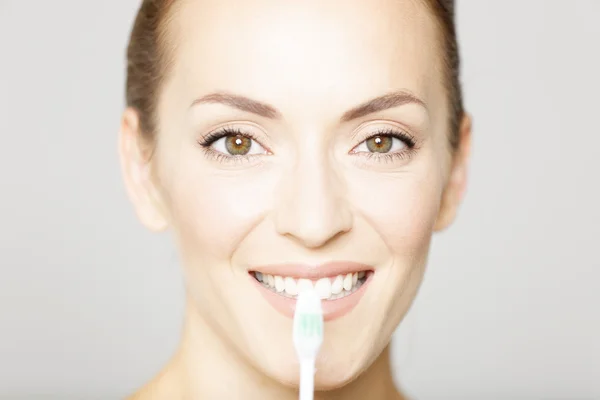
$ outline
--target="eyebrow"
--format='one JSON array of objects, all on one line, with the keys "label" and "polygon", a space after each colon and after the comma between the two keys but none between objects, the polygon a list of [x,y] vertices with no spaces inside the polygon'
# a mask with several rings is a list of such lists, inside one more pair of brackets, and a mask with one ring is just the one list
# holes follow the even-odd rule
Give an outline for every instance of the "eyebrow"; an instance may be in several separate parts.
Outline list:
[{"label": "eyebrow", "polygon": [[418,104],[427,110],[427,107],[424,101],[412,94],[404,91],[398,91],[377,97],[349,110],[343,114],[341,121],[346,122],[366,116],[373,113],[397,107],[407,104]]},{"label": "eyebrow", "polygon": [[247,112],[253,113],[266,118],[273,119],[277,119],[281,118],[281,114],[274,106],[242,96],[223,92],[217,92],[215,93],[211,93],[193,101],[192,107],[199,104],[213,103],[222,104]]},{"label": "eyebrow", "polygon": [[[426,103],[414,95],[405,91],[397,91],[371,99],[345,112],[341,118],[342,123],[363,117],[376,112],[408,104],[416,104],[421,106],[427,110]],[[268,104],[242,96],[224,92],[216,92],[204,96],[193,101],[191,107],[200,104],[211,104],[209,103],[223,104],[243,111],[252,113],[270,119],[279,119],[283,116],[276,108]]]}]

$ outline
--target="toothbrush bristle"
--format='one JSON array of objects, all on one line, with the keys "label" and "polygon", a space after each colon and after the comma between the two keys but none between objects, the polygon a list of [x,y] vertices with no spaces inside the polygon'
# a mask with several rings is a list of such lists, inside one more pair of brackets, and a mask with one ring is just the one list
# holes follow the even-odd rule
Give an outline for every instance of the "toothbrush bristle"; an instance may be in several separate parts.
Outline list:
[{"label": "toothbrush bristle", "polygon": [[302,333],[305,337],[316,336],[322,336],[322,325],[321,316],[317,314],[304,314],[300,316],[300,328]]},{"label": "toothbrush bristle", "polygon": [[314,290],[300,293],[297,301],[293,324],[293,340],[298,356],[302,359],[316,357],[323,340],[324,320],[321,305],[321,300]]}]

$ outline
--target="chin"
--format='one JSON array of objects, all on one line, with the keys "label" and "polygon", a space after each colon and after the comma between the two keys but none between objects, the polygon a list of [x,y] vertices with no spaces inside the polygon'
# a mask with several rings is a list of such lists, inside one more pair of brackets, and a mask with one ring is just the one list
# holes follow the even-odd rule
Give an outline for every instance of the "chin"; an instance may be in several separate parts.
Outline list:
[{"label": "chin", "polygon": [[321,391],[329,391],[341,388],[347,385],[358,378],[363,368],[349,368],[347,363],[338,362],[324,368],[318,369],[315,378],[315,389]]},{"label": "chin", "polygon": [[[360,348],[349,349],[348,335],[337,340],[339,346],[332,346],[336,342],[335,337],[331,337],[325,342],[318,355],[315,370],[315,389],[321,391],[330,391],[344,387],[356,379],[366,370],[377,357],[376,349],[370,346],[360,346]],[[290,347],[285,347],[278,351],[274,346],[265,351],[257,352],[251,355],[256,366],[268,377],[285,386],[295,388],[299,386],[300,371],[299,364],[295,351]],[[360,343],[364,341],[361,339],[356,340]],[[276,338],[272,343],[277,343]]]},{"label": "chin", "polygon": [[[364,369],[353,365],[349,367],[348,360],[336,360],[330,359],[325,362],[321,362],[316,365],[315,384],[315,390],[322,391],[332,391],[344,387],[356,379]],[[300,370],[296,360],[292,363],[282,363],[279,368],[271,369],[265,372],[274,380],[285,386],[298,389],[299,385]]]}]

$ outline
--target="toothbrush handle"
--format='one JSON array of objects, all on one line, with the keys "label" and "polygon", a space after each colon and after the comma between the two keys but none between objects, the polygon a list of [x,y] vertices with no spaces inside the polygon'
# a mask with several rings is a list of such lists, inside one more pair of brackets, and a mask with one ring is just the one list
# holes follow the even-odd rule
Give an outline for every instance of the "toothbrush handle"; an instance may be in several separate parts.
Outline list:
[{"label": "toothbrush handle", "polygon": [[313,400],[314,396],[314,376],[315,374],[314,361],[307,361],[302,362],[300,366],[300,381],[299,400]]}]

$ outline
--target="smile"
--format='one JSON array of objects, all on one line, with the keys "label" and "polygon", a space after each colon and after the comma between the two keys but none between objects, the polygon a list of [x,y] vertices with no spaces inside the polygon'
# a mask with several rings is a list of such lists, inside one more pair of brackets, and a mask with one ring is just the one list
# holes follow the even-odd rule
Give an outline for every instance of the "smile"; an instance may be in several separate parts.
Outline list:
[{"label": "smile", "polygon": [[340,317],[346,314],[356,307],[365,291],[374,273],[373,267],[359,263],[347,262],[333,262],[319,266],[293,265],[283,265],[259,267],[249,272],[250,277],[265,299],[278,311],[288,317],[293,318],[298,293],[306,288],[313,287],[321,298],[324,317],[326,321]]},{"label": "smile", "polygon": [[322,300],[336,300],[350,295],[360,288],[365,282],[367,278],[367,272],[363,271],[322,278],[316,281],[308,279],[296,279],[290,276],[285,277],[277,275],[265,274],[256,271],[251,272],[257,281],[261,283],[266,288],[283,296],[293,298],[297,298],[298,293],[306,289],[314,288]]}]

